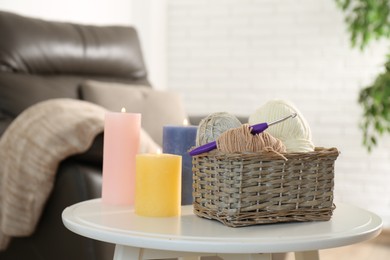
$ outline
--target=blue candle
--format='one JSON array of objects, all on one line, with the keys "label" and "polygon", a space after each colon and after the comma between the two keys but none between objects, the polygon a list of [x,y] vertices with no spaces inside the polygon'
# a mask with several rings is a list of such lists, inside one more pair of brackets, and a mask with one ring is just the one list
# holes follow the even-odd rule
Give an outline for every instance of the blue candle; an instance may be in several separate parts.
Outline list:
[{"label": "blue candle", "polygon": [[192,157],[188,154],[188,150],[195,145],[197,126],[163,126],[163,153],[166,153],[180,155],[182,156],[182,205],[188,205],[192,204]]}]

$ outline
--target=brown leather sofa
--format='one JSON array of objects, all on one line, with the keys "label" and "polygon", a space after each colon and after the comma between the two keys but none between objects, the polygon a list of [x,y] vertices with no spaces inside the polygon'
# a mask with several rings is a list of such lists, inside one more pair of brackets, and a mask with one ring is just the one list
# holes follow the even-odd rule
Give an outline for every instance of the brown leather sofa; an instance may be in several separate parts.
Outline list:
[{"label": "brown leather sofa", "polygon": [[[56,98],[67,98],[80,99],[80,83],[86,80],[94,80],[125,83],[135,85],[150,86],[136,31],[130,27],[111,26],[101,27],[58,22],[51,22],[0,11],[0,137],[12,121],[25,109],[41,101]],[[88,151],[80,155],[73,156],[61,162],[56,175],[55,185],[35,232],[32,236],[13,238],[5,251],[0,252],[0,259],[28,259],[32,260],[73,259],[94,260],[113,259],[113,246],[76,235],[66,229],[62,224],[61,213],[65,207],[83,200],[100,197],[101,191],[102,137],[100,133]]]}]

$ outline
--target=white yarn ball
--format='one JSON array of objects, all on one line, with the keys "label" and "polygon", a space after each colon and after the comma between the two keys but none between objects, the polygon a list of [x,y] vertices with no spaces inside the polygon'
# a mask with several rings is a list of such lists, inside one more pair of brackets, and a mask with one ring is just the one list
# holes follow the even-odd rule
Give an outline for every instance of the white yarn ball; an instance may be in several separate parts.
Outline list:
[{"label": "white yarn ball", "polygon": [[249,124],[252,125],[262,123],[264,122],[269,123],[287,116],[293,113],[297,113],[297,116],[275,125],[270,126],[266,131],[273,136],[281,140],[286,147],[287,152],[309,152],[314,150],[314,146],[312,142],[311,130],[309,125],[298,109],[290,102],[282,100],[273,100],[268,102],[256,110],[249,118]]},{"label": "white yarn ball", "polygon": [[219,112],[211,114],[202,120],[201,121],[198,128],[196,139],[196,146],[204,145],[205,144],[214,141],[224,132],[232,128],[236,128],[242,125],[240,121],[235,116],[230,114],[226,112]]}]

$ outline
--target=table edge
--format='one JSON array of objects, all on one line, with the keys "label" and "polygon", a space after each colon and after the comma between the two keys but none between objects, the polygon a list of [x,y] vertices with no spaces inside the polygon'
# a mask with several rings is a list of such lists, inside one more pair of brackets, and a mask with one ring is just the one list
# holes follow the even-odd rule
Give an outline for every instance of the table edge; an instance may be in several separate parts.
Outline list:
[{"label": "table edge", "polygon": [[[76,222],[72,221],[71,210],[78,205],[85,203],[97,202],[101,199],[95,199],[78,203],[66,208],[62,213],[62,219],[66,228],[77,234],[97,240],[110,243],[143,248],[150,248],[163,250],[189,252],[210,253],[269,253],[292,252],[316,250],[339,247],[359,243],[373,238],[380,234],[383,224],[381,218],[375,214],[367,210],[361,209],[372,214],[373,220],[376,224],[374,227],[354,236],[348,237],[335,241],[330,238],[317,241],[310,241],[312,240],[302,241],[299,245],[288,243],[283,243],[283,239],[279,240],[284,250],[279,250],[274,243],[262,243],[261,245],[254,243],[241,244],[238,242],[225,241],[221,242],[210,240],[201,241],[192,239],[184,239],[178,240],[174,238],[169,239],[155,236],[146,236],[130,238],[128,234],[119,234],[115,232],[106,231],[96,235],[96,228],[89,227]],[[353,206],[359,209],[361,208]]]}]

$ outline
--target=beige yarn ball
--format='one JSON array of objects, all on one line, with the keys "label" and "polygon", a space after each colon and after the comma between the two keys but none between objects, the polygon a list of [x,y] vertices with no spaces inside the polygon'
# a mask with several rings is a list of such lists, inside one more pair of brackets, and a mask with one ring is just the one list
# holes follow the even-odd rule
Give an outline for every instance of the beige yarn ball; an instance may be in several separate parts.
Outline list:
[{"label": "beige yarn ball", "polygon": [[283,100],[273,100],[268,102],[256,110],[249,118],[249,124],[253,125],[265,122],[270,123],[293,113],[297,113],[296,117],[274,125],[269,127],[266,131],[276,138],[280,139],[286,147],[287,152],[309,152],[314,150],[314,146],[312,142],[312,138],[310,126],[299,110],[290,102]]},{"label": "beige yarn ball", "polygon": [[233,115],[226,112],[216,112],[218,113],[213,113],[207,116],[206,118],[202,119],[199,125],[196,138],[196,146],[203,145],[210,142],[216,141],[219,136],[224,132],[232,128],[236,128],[242,125],[240,121]]},{"label": "beige yarn ball", "polygon": [[279,153],[286,153],[286,148],[282,141],[274,137],[270,133],[264,132],[257,134],[251,134],[251,128],[249,124],[245,124],[238,128],[230,129],[221,134],[221,135],[217,140],[217,149],[223,152],[227,153],[250,152],[256,152],[263,151]]}]

